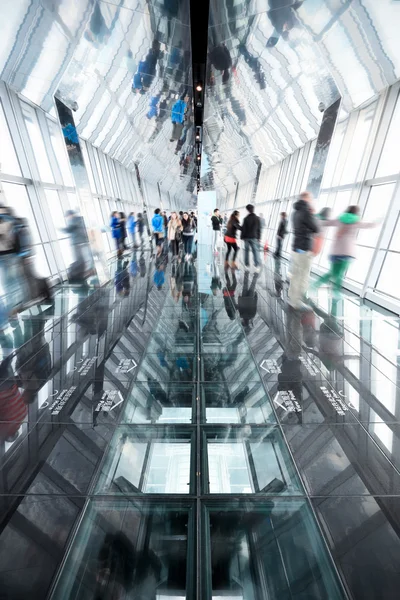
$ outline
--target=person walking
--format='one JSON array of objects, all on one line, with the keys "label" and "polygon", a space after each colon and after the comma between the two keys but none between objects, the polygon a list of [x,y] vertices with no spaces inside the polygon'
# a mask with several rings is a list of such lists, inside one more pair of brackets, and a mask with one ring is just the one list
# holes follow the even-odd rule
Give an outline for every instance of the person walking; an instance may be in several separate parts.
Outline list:
[{"label": "person walking", "polygon": [[179,245],[182,233],[181,232],[182,228],[182,224],[176,212],[172,212],[170,221],[168,223],[167,233],[168,241],[170,242],[170,246],[173,256],[173,257],[177,257],[179,252]]},{"label": "person walking", "polygon": [[135,219],[135,213],[131,212],[128,218],[127,223],[127,228],[131,238],[133,247],[136,247],[135,241],[135,237],[136,227],[137,222]]},{"label": "person walking", "polygon": [[138,213],[137,216],[136,225],[138,234],[139,234],[141,246],[143,244],[144,238],[143,240],[144,226],[144,221],[142,213]]},{"label": "person walking", "polygon": [[117,211],[113,211],[111,218],[110,225],[112,233],[112,237],[115,241],[116,248],[118,255],[122,253],[121,231],[120,224],[119,214]]},{"label": "person walking", "polygon": [[119,214],[120,220],[121,240],[122,249],[125,250],[127,249],[126,241],[127,235],[127,226],[126,228],[127,222],[126,217],[124,212],[120,212]]},{"label": "person walking", "polygon": [[193,220],[186,211],[184,213],[181,221],[182,223],[182,235],[184,246],[185,260],[190,260],[192,256],[193,252],[193,243],[195,231],[195,228]]},{"label": "person walking", "polygon": [[318,289],[321,285],[330,281],[332,282],[334,294],[337,295],[342,287],[342,283],[349,265],[356,256],[356,242],[358,230],[372,228],[377,226],[378,222],[361,222],[359,205],[351,205],[346,210],[338,219],[326,221],[324,226],[328,227],[333,226],[337,227],[332,245],[330,257],[330,268],[328,272],[322,276],[313,284],[312,289]]},{"label": "person walking", "polygon": [[[236,262],[236,258],[239,248],[237,244],[236,237],[238,231],[242,230],[239,219],[240,215],[239,211],[235,210],[232,214],[227,224],[226,232],[224,238],[224,240],[227,246],[227,250],[225,258],[225,268],[231,267],[233,269],[237,269],[238,267]],[[229,265],[229,256],[232,249],[233,251],[233,256],[231,265]]]},{"label": "person walking", "polygon": [[212,217],[211,218],[213,234],[212,244],[214,252],[218,252],[218,241],[220,236],[221,228],[223,221],[218,208],[216,208],[213,213]]},{"label": "person walking", "polygon": [[314,235],[319,233],[319,226],[317,221],[312,212],[312,195],[308,192],[302,192],[299,199],[294,205],[294,211],[292,220],[294,231],[294,239],[292,249],[291,277],[288,295],[288,303],[292,308],[297,309],[305,308],[303,298],[307,290],[312,260],[314,255],[313,248]]},{"label": "person walking", "polygon": [[154,237],[155,243],[157,250],[157,255],[161,254],[162,245],[164,240],[164,221],[162,215],[160,214],[161,210],[157,208],[154,212],[154,215],[152,219],[153,237]]},{"label": "person walking", "polygon": [[275,258],[280,258],[282,249],[283,241],[288,232],[287,227],[287,213],[282,211],[280,215],[281,219],[278,228],[277,232],[276,241],[276,249],[274,255]]},{"label": "person walking", "polygon": [[259,273],[260,264],[260,260],[259,256],[261,235],[261,225],[259,217],[254,212],[254,206],[249,203],[246,207],[248,214],[243,221],[242,228],[241,238],[244,242],[245,248],[244,247],[245,253],[244,259],[245,263],[245,270],[249,270],[249,260],[250,248],[253,255],[255,270]]}]

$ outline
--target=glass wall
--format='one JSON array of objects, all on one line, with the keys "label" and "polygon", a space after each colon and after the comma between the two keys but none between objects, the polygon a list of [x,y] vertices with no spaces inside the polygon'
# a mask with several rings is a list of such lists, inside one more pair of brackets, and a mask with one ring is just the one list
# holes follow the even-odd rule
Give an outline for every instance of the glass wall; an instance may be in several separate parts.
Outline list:
[{"label": "glass wall", "polygon": [[[9,90],[4,84],[0,84],[0,180],[3,192],[1,204],[11,207],[17,217],[26,218],[28,222],[37,275],[43,277],[58,277],[65,280],[67,270],[72,260],[70,242],[64,230],[66,226],[65,211],[79,209],[79,201],[74,187],[74,183],[61,129],[57,121],[43,111],[25,101]],[[103,237],[107,252],[114,250],[109,229],[110,214],[113,209],[127,213],[142,211],[142,200],[137,188],[136,175],[91,145],[81,140],[87,170],[92,194],[95,199],[96,220]]]},{"label": "glass wall", "polygon": [[[331,208],[333,217],[338,217],[349,204],[359,204],[363,221],[374,222],[375,228],[360,231],[357,238],[357,258],[350,267],[345,280],[346,287],[391,308],[400,298],[400,282],[393,275],[400,269],[400,203],[399,199],[400,161],[396,146],[400,129],[400,105],[399,84],[395,84],[381,96],[359,110],[352,113],[338,123],[332,140],[317,205],[318,210],[327,206]],[[290,218],[293,203],[300,191],[306,187],[316,141],[309,143],[279,163],[261,173],[256,200],[258,213],[263,213],[266,219],[265,239],[274,247],[280,212],[285,211]],[[318,273],[327,269],[334,229],[327,229],[325,242],[321,254],[316,257],[312,268]],[[288,258],[291,246],[291,233],[285,240],[283,252]]]}]

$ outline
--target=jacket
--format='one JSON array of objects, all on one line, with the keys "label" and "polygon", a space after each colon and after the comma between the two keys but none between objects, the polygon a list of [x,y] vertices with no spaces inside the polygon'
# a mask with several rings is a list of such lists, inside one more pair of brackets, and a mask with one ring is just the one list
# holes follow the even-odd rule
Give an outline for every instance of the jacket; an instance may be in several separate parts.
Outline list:
[{"label": "jacket", "polygon": [[112,237],[116,239],[122,238],[121,237],[121,232],[119,219],[116,217],[112,217],[110,225],[112,230]]},{"label": "jacket", "polygon": [[215,231],[220,231],[221,227],[221,226],[223,222],[222,218],[215,215],[211,216],[212,228]]},{"label": "jacket", "polygon": [[236,238],[237,231],[242,230],[242,227],[238,221],[234,220],[230,221],[232,222],[228,222],[228,225],[225,234],[225,238],[237,239]]},{"label": "jacket", "polygon": [[171,119],[173,123],[178,123],[183,124],[184,120],[184,116],[186,107],[186,103],[182,100],[179,100],[173,105],[171,115]]},{"label": "jacket", "polygon": [[345,257],[343,256],[355,258],[356,254],[356,243],[357,235],[360,229],[366,229],[375,227],[378,224],[374,223],[361,222],[359,216],[349,213],[344,213],[336,220],[328,221],[324,224],[327,226],[336,226],[337,228],[330,252],[332,257],[338,256]]},{"label": "jacket", "polygon": [[243,222],[242,227],[241,239],[245,240],[248,239],[252,239],[261,240],[261,225],[259,217],[253,213],[249,213],[245,218]]},{"label": "jacket", "polygon": [[301,250],[305,252],[310,251],[313,246],[313,238],[314,234],[319,232],[319,227],[317,221],[313,215],[307,202],[301,199],[294,204],[294,213],[292,219],[294,233],[293,250]]},{"label": "jacket", "polygon": [[187,219],[182,218],[182,221],[183,235],[194,235],[195,231],[194,230],[194,225],[193,221],[190,217]]},{"label": "jacket", "polygon": [[172,241],[176,240],[176,236],[177,230],[178,230],[182,227],[181,222],[179,219],[171,219],[168,224],[167,232],[168,234],[168,240]]},{"label": "jacket", "polygon": [[287,219],[282,218],[279,224],[277,232],[277,237],[279,237],[283,239],[287,233]]},{"label": "jacket", "polygon": [[127,225],[128,231],[132,234],[134,234],[135,233],[136,223],[134,216],[130,215],[128,218]]},{"label": "jacket", "polygon": [[164,221],[163,217],[159,214],[155,214],[152,219],[152,224],[153,232],[156,233],[163,233],[164,231]]}]

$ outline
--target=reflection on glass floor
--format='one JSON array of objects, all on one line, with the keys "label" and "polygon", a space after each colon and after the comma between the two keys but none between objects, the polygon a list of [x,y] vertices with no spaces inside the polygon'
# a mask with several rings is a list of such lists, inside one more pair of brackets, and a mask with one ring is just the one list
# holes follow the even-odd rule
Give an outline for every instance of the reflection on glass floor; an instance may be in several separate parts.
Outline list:
[{"label": "reflection on glass floor", "polygon": [[[245,331],[238,313],[231,320],[222,294],[198,293],[197,265],[191,268],[190,302],[172,296],[168,285],[161,290],[152,285],[152,262],[148,263],[148,279],[137,279],[122,299],[112,287],[92,294],[55,322],[38,318],[30,322],[34,337],[2,363],[2,391],[13,394],[21,407],[20,420],[0,422],[2,527],[1,547],[14,548],[13,555],[0,553],[0,574],[7,599],[34,596],[56,598],[177,598],[191,600],[286,598],[345,598],[326,541],[353,600],[393,596],[400,546],[397,529],[400,488],[398,389],[392,349],[385,357],[380,338],[359,338],[352,329],[321,308],[313,319],[287,312],[281,299],[271,294],[268,270],[256,278],[258,302],[254,323]],[[29,589],[20,575],[31,572],[31,556],[37,557],[35,575]],[[236,293],[240,296],[245,276],[238,271]],[[363,326],[377,314],[365,313],[359,321]],[[364,572],[371,556],[379,569]],[[166,283],[173,272],[168,262],[165,272]],[[378,549],[389,548],[384,559]]]}]

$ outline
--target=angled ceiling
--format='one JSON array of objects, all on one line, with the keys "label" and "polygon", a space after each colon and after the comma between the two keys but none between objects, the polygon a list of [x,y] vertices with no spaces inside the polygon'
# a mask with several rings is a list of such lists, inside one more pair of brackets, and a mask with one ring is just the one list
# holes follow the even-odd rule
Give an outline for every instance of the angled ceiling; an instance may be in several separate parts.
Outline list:
[{"label": "angled ceiling", "polygon": [[[320,103],[327,107],[341,95],[344,114],[359,106],[396,81],[400,73],[400,38],[398,34],[400,2],[395,0],[210,0],[208,66],[206,88],[203,181],[205,187],[215,186],[231,194],[237,183],[247,184],[255,179],[260,162],[264,168],[277,162],[317,135],[321,119]],[[3,0],[0,4],[2,43],[0,47],[0,77],[11,87],[48,112],[53,111],[53,96],[57,89],[68,103],[77,103],[76,120],[80,135],[132,170],[138,164],[142,180],[183,201],[191,196],[195,183],[193,176],[193,130],[191,113],[187,116],[180,140],[172,141],[172,108],[177,99],[192,95],[191,53],[189,0]]]},{"label": "angled ceiling", "polygon": [[400,39],[396,31],[400,18],[400,2],[394,0],[244,0],[211,0],[209,26],[209,53],[205,111],[205,148],[211,177],[203,177],[205,186],[211,180],[213,186],[232,194],[237,183],[242,184],[255,179],[259,160],[265,168],[279,161],[317,135],[322,117],[319,105],[327,107],[342,96],[342,115],[356,108],[396,81],[400,75]]}]

